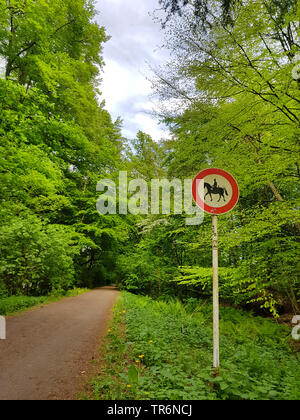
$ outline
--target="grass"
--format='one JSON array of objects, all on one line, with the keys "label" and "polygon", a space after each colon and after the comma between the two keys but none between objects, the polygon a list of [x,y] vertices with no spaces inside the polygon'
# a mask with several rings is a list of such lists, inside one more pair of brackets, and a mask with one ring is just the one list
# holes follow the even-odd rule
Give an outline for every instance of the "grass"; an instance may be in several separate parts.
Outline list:
[{"label": "grass", "polygon": [[19,295],[21,296],[13,296],[0,299],[0,315],[5,316],[14,314],[28,309],[38,305],[49,304],[47,303],[55,302],[65,297],[70,297],[79,295],[88,291],[88,289],[75,288],[66,292],[61,292],[45,296],[36,297]]},{"label": "grass", "polygon": [[211,304],[190,300],[184,305],[177,301],[164,302],[154,301],[149,298],[123,293],[115,308],[114,315],[105,346],[102,350],[105,360],[98,377],[92,382],[90,399],[121,400],[279,400],[300,400],[300,373],[299,354],[291,349],[291,328],[276,323],[271,320],[253,316],[246,312],[230,308],[221,308],[220,341],[220,351],[221,368],[218,374],[212,370],[212,345]]}]

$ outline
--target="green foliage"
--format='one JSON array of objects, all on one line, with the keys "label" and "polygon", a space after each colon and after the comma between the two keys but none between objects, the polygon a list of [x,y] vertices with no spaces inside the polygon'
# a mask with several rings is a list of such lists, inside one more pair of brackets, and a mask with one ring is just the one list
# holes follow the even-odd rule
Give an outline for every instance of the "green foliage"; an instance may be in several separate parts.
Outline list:
[{"label": "green foliage", "polygon": [[5,213],[1,223],[0,234],[0,275],[2,287],[11,295],[22,293],[32,295],[40,295],[49,293],[50,291],[59,287],[63,290],[70,288],[74,285],[75,280],[74,275],[73,258],[76,254],[80,254],[77,246],[78,240],[74,231],[58,225],[46,225],[41,222],[39,218],[21,209],[17,209],[22,214],[14,215]]},{"label": "green foliage", "polygon": [[182,264],[183,253],[184,251],[182,245],[178,239],[182,237],[189,238],[193,228],[182,228],[185,222],[183,218],[179,217],[172,217],[174,218],[155,216],[151,216],[141,221],[137,222],[137,227],[139,235],[136,239],[137,244],[132,245],[126,249],[126,253],[118,258],[118,266],[122,276],[122,287],[129,291],[144,294],[148,294],[154,297],[165,295],[173,295],[177,287],[172,281],[177,273],[177,266]]},{"label": "green foliage", "polygon": [[127,158],[129,161],[129,169],[131,169],[132,175],[136,177],[138,174],[138,177],[145,179],[149,182],[153,179],[162,177],[165,172],[163,166],[165,155],[164,157],[164,152],[160,145],[153,140],[150,135],[149,135],[140,131],[137,134],[136,139],[131,142],[131,147],[133,148],[133,152],[131,151],[127,151]]},{"label": "green foliage", "polygon": [[41,296],[37,297],[20,295],[8,297],[1,297],[1,291],[0,294],[0,315],[8,315],[13,314],[17,312],[23,311],[34,306],[47,304],[58,300],[63,297],[72,297],[77,296],[88,291],[88,289],[83,289],[75,288],[68,291],[60,292],[56,291],[47,296]]},{"label": "green foliage", "polygon": [[[157,70],[153,82],[157,93],[162,100],[162,112],[172,134],[172,139],[160,144],[164,158],[163,165],[169,178],[192,179],[202,168],[217,167],[227,170],[236,178],[240,189],[239,203],[231,213],[219,217],[220,283],[220,297],[227,302],[271,313],[275,316],[284,311],[299,313],[300,292],[299,271],[299,249],[298,238],[300,230],[299,217],[299,81],[293,77],[296,55],[299,48],[299,1],[260,1],[236,2],[230,9],[233,20],[232,24],[225,23],[220,14],[219,0],[198,3],[201,10],[201,25],[195,21],[191,7],[176,9],[185,2],[163,2],[167,9],[177,4],[173,11],[181,10],[181,16],[169,20],[167,24],[166,45],[170,51],[171,59],[167,66]],[[197,229],[185,226],[183,219],[171,215],[164,218],[164,223],[155,225],[155,217],[145,220],[146,229],[140,228],[138,246],[128,250],[128,260],[133,261],[135,270],[126,269],[124,284],[129,290],[148,289],[148,293],[154,296],[158,287],[157,277],[163,277],[165,284],[175,279],[167,293],[179,296],[208,296],[211,292],[211,225],[209,216],[205,216],[203,224]],[[166,110],[165,103],[175,104],[171,110]]]},{"label": "green foliage", "polygon": [[47,297],[45,296],[41,297],[23,296],[12,296],[8,298],[0,298],[0,312],[1,316],[11,314],[20,311],[25,310],[36,305],[42,304],[46,302],[47,301]]},{"label": "green foliage", "polygon": [[[162,216],[100,216],[95,209],[97,181],[108,177],[116,181],[119,170],[127,170],[131,178],[139,177],[149,182],[154,178],[193,178],[198,171],[209,166],[223,167],[234,175],[240,185],[240,200],[234,211],[219,218],[220,232],[220,296],[227,303],[269,311],[275,316],[282,311],[299,312],[300,287],[299,278],[299,246],[297,240],[299,232],[299,82],[292,76],[297,52],[299,6],[297,1],[276,1],[222,2],[218,0],[193,2],[195,14],[186,2],[161,2],[169,12],[182,12],[180,18],[169,19],[166,44],[172,55],[166,76],[158,71],[156,84],[159,95],[172,104],[181,101],[180,112],[163,113],[172,133],[172,140],[157,143],[146,133],[138,132],[135,140],[127,143],[122,139],[120,118],[114,123],[99,98],[99,73],[103,65],[102,48],[107,38],[104,29],[95,22],[96,13],[93,1],[0,0],[0,55],[5,65],[4,79],[0,79],[0,234],[0,293],[46,293],[79,285],[94,286],[118,281],[125,290],[156,297],[208,297],[211,293],[211,225],[208,216],[199,228],[185,225],[185,217],[171,214]],[[233,21],[224,20],[228,11]]]},{"label": "green foliage", "polygon": [[[168,302],[156,301],[149,298],[136,296],[126,293],[116,307],[115,318],[109,337],[107,356],[107,368],[110,372],[109,377],[104,376],[94,382],[94,399],[196,400],[299,400],[299,363],[296,355],[291,351],[289,341],[290,329],[269,320],[254,316],[243,311],[230,308],[221,308],[221,368],[217,377],[212,367],[212,333],[211,322],[212,306],[191,298],[185,305],[173,299]],[[126,320],[126,337],[122,336],[119,326],[123,321],[123,315]],[[127,387],[134,372],[133,386]],[[125,315],[121,312],[124,307],[126,311]]]},{"label": "green foliage", "polygon": [[53,290],[62,291],[79,284],[93,286],[113,281],[115,274],[111,273],[120,243],[126,240],[130,228],[124,220],[100,218],[96,210],[96,186],[98,181],[109,173],[112,178],[121,163],[120,120],[113,122],[103,103],[98,101],[98,75],[103,64],[102,45],[106,40],[105,30],[95,22],[95,10],[92,0],[65,1],[4,1],[0,0],[0,56],[5,64],[5,79],[0,79],[0,209],[0,291],[5,294],[25,293],[30,294],[45,294]]}]

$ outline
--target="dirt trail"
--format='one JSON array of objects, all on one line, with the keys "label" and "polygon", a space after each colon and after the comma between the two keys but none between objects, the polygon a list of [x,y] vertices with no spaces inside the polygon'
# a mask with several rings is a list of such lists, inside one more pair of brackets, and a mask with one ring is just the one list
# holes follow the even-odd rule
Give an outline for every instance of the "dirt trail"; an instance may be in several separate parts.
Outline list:
[{"label": "dirt trail", "polygon": [[104,287],[73,298],[67,298],[40,308],[29,311],[17,316],[7,318],[7,340],[0,340],[0,400],[40,400],[75,399],[78,391],[84,380],[84,372],[88,371],[92,359],[97,356],[100,337],[106,333],[107,322],[111,314],[111,310],[119,292],[111,287]]}]

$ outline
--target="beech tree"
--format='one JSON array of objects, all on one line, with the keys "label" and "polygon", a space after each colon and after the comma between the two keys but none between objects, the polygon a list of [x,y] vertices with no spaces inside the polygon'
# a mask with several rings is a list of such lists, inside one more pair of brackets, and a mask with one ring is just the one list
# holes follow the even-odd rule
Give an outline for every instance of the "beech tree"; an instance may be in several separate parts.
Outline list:
[{"label": "beech tree", "polygon": [[[162,104],[160,115],[169,126],[173,135],[171,140],[164,143],[169,177],[192,178],[201,170],[210,166],[223,168],[234,175],[240,185],[240,202],[232,213],[220,217],[220,291],[222,299],[244,306],[251,305],[276,313],[281,310],[299,311],[300,288],[297,262],[299,226],[299,82],[294,76],[295,58],[299,49],[298,33],[299,9],[295,2],[249,1],[236,3],[231,12],[235,23],[231,25],[224,21],[218,7],[219,1],[210,1],[201,25],[196,24],[193,10],[189,7],[182,9],[180,18],[170,18],[166,26],[166,44],[172,57],[165,67],[156,70],[153,85]],[[156,248],[163,249],[159,267],[165,274],[164,293],[171,293],[175,278],[184,296],[194,293],[206,297],[211,295],[211,223],[207,216],[197,232],[191,227],[187,228],[179,217],[169,216],[162,224],[148,220],[148,229],[142,229],[140,246],[129,254],[130,261],[138,261],[139,269],[144,273],[141,287],[151,289],[151,274],[142,261],[157,261]],[[138,287],[139,280],[127,274],[131,288]],[[153,290],[158,290],[157,276],[152,276]],[[163,242],[167,234],[168,243]]]},{"label": "beech tree", "polygon": [[[109,172],[110,176],[122,165],[121,154],[122,147],[120,119],[114,122],[100,99],[99,82],[98,78],[103,64],[102,46],[106,39],[104,28],[95,23],[94,2],[89,0],[66,1],[0,0],[0,55],[5,64],[5,73],[0,80],[0,152],[0,189],[1,194],[0,293],[22,293],[34,294],[47,293],[54,288],[63,289],[81,284],[90,285],[109,280],[113,274],[111,270],[104,276],[106,266],[112,267],[119,243],[126,240],[129,227],[125,222],[100,217],[96,210],[96,186],[98,181]],[[52,240],[51,253],[47,251]]]},{"label": "beech tree", "polygon": [[[174,15],[182,16],[187,8],[190,7],[193,11],[193,13],[197,21],[204,22],[206,19],[212,4],[216,4],[218,6],[224,23],[229,24],[234,24],[233,14],[234,8],[236,5],[240,6],[246,3],[242,0],[219,0],[216,2],[213,0],[159,0],[159,4],[163,6],[162,7],[167,13],[167,21]],[[297,5],[297,0],[269,0],[269,7],[276,10],[280,9],[280,14],[285,12],[291,7]]]}]

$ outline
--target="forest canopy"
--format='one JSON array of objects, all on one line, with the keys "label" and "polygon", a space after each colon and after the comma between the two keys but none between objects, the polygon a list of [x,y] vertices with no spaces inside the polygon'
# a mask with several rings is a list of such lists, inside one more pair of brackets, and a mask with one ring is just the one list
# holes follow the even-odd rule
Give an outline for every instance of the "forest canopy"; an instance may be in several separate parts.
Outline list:
[{"label": "forest canopy", "polygon": [[100,218],[95,207],[97,181],[108,172],[113,173],[121,164],[121,143],[120,120],[113,122],[99,97],[99,75],[103,64],[102,47],[107,38],[104,29],[95,22],[95,10],[93,2],[88,0],[64,1],[0,0],[0,54],[5,63],[5,73],[0,80],[1,109],[0,114],[1,155],[0,166],[1,216],[0,233],[0,295],[24,293],[36,295],[80,285],[94,285],[109,281],[113,278],[114,254],[121,243],[126,240],[128,228],[126,222]]},{"label": "forest canopy", "polygon": [[161,105],[157,116],[168,125],[171,135],[169,140],[154,141],[149,134],[140,131],[133,140],[123,138],[121,118],[113,121],[101,98],[101,72],[104,64],[103,47],[108,38],[104,28],[97,22],[94,2],[90,0],[0,0],[0,56],[5,68],[0,80],[0,297],[18,294],[41,295],[78,286],[94,287],[103,284],[118,283],[123,289],[157,298],[179,297],[183,299],[211,297],[211,218],[206,215],[201,226],[186,226],[185,215],[147,215],[99,215],[96,208],[98,181],[107,178],[117,181],[119,171],[127,171],[129,179],[141,178],[150,184],[153,178],[192,179],[201,169],[219,167],[231,173],[240,185],[240,201],[232,212],[220,217],[220,295],[224,302],[276,315],[284,310],[299,313],[300,288],[299,271],[299,117],[299,45],[299,1],[291,0],[160,0],[166,15],[162,22],[170,61],[153,73],[153,90]]},{"label": "forest canopy", "polygon": [[[256,1],[232,2],[231,14],[233,18],[232,24],[226,22],[220,8],[220,2],[211,0],[206,2],[162,2],[171,13],[165,23],[165,43],[171,58],[167,64],[156,69],[152,85],[162,105],[156,114],[169,125],[173,138],[163,144],[166,172],[170,178],[192,178],[202,169],[213,167],[226,169],[237,179],[240,187],[240,202],[233,212],[220,218],[221,295],[223,299],[236,304],[271,311],[274,315],[283,310],[299,311],[299,183],[299,77],[297,71],[299,61],[299,2]],[[160,294],[168,277],[171,284],[164,290],[167,294],[175,288],[183,295],[211,296],[211,222],[208,216],[199,229],[185,227],[183,218],[173,216],[154,224],[153,219],[146,228],[142,223],[139,248],[132,251],[132,259],[125,264],[129,287],[139,289],[141,276],[145,279],[143,285],[145,292]],[[192,7],[181,7],[179,16],[176,7],[191,4],[206,7],[200,23]],[[153,277],[157,278],[157,290],[153,290]]]}]

